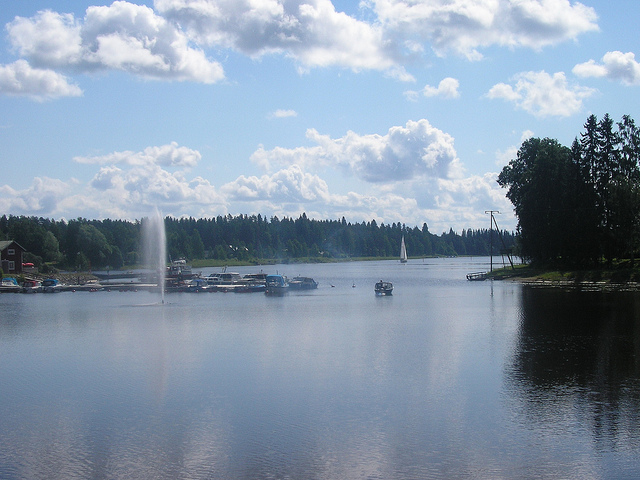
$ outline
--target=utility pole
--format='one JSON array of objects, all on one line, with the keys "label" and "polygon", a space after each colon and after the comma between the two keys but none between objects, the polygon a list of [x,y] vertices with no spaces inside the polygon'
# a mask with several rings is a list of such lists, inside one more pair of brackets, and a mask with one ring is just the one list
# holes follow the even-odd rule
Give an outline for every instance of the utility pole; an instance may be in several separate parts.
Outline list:
[{"label": "utility pole", "polygon": [[489,210],[484,212],[486,214],[490,214],[490,270],[492,273],[493,267],[493,241],[492,228],[495,221],[494,218],[494,214],[500,214],[500,211]]}]

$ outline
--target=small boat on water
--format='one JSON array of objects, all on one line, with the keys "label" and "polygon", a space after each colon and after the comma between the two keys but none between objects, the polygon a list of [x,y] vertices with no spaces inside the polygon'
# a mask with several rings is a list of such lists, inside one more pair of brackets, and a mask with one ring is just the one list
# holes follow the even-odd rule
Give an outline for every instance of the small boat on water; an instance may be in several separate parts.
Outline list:
[{"label": "small boat on water", "polygon": [[265,294],[270,295],[282,295],[289,291],[289,283],[287,277],[277,274],[274,275],[267,275],[266,280],[266,285]]},{"label": "small boat on water", "polygon": [[292,290],[306,290],[315,289],[318,287],[318,283],[312,278],[308,277],[297,276],[289,281],[289,288]]},{"label": "small boat on water", "polygon": [[393,289],[393,284],[390,282],[381,280],[375,284],[375,294],[380,296],[387,295],[392,295]]},{"label": "small boat on water", "polygon": [[227,272],[226,268],[220,273],[212,274],[206,277],[208,285],[212,287],[216,291],[230,291],[234,289],[237,285],[241,283],[242,277],[239,273],[235,272]]},{"label": "small boat on water", "polygon": [[12,277],[4,277],[6,278],[2,278],[2,281],[0,287],[0,292],[19,292],[21,289],[16,279]]},{"label": "small boat on water", "polygon": [[251,293],[264,292],[266,289],[266,282],[267,274],[260,272],[261,273],[245,274],[238,283],[233,291],[236,293]]},{"label": "small boat on water", "polygon": [[23,282],[22,287],[22,292],[25,293],[37,293],[42,292],[42,287],[41,282],[33,280],[27,280]]},{"label": "small boat on water", "polygon": [[41,287],[43,293],[55,293],[60,292],[64,289],[57,279],[49,278],[51,279],[46,279],[42,281]]},{"label": "small boat on water", "polygon": [[256,282],[254,283],[250,283],[240,284],[236,285],[232,292],[236,293],[252,293],[265,292],[267,287],[265,283],[260,283]]},{"label": "small boat on water", "polygon": [[483,281],[487,279],[487,272],[473,272],[475,273],[470,273],[466,275],[467,280],[472,281]]},{"label": "small boat on water", "polygon": [[185,289],[184,291],[189,292],[196,293],[207,292],[213,291],[213,287],[209,286],[207,280],[203,278],[195,278],[186,282]]},{"label": "small boat on water", "polygon": [[400,249],[400,262],[402,263],[406,263],[408,259],[407,253],[406,249],[404,236],[402,236],[401,244]]}]

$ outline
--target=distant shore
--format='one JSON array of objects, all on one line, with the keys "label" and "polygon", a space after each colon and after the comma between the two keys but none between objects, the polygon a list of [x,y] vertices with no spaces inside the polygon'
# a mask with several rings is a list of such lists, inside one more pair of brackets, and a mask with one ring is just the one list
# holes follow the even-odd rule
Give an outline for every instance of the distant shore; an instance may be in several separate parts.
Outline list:
[{"label": "distant shore", "polygon": [[528,285],[544,287],[576,288],[594,290],[623,290],[640,291],[640,266],[632,268],[624,265],[619,265],[608,268],[577,270],[556,270],[535,268],[528,265],[516,265],[514,269],[509,267],[498,269],[488,273],[488,277],[497,280],[507,280],[516,281]]}]

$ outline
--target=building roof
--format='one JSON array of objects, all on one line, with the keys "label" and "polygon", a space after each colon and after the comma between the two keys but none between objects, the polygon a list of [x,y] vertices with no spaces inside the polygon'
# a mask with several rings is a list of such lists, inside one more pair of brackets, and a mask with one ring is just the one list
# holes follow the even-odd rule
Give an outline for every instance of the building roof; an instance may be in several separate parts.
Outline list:
[{"label": "building roof", "polygon": [[26,249],[16,242],[12,240],[7,240],[9,241],[0,241],[0,251],[2,251],[9,247],[10,245],[14,244],[24,251],[26,251]]}]

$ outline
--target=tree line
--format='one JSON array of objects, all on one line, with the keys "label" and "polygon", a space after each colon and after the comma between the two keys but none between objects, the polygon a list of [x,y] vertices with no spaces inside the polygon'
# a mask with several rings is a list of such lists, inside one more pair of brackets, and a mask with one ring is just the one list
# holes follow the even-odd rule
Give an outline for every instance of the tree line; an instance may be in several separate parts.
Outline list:
[{"label": "tree line", "polygon": [[[389,224],[371,222],[351,223],[344,218],[337,220],[311,220],[304,213],[297,218],[268,218],[258,215],[219,216],[215,218],[164,218],[169,259],[185,258],[191,261],[200,259],[235,260],[250,263],[261,263],[269,261],[311,261],[315,259],[378,258],[398,257],[401,239],[404,235],[409,255],[414,257],[469,255],[489,255],[491,244],[495,255],[504,247],[513,248],[515,241],[515,233],[488,229],[465,229],[460,234],[451,230],[438,236],[429,232],[426,223],[420,228],[397,223]],[[43,271],[58,269],[72,270],[113,269],[143,264],[143,223],[147,220],[91,220],[80,218],[68,221],[35,217],[4,215],[0,219],[0,239],[14,240],[27,250],[26,260],[34,263]]]},{"label": "tree line", "polygon": [[575,138],[571,147],[562,146],[556,139],[531,138],[522,143],[516,157],[499,174],[498,183],[507,189],[507,196],[513,204],[518,221],[517,231],[520,243],[522,257],[534,264],[576,268],[610,265],[617,259],[634,259],[640,240],[640,130],[630,116],[626,115],[616,124],[607,113],[600,121],[594,114],[588,117],[583,131]]}]

